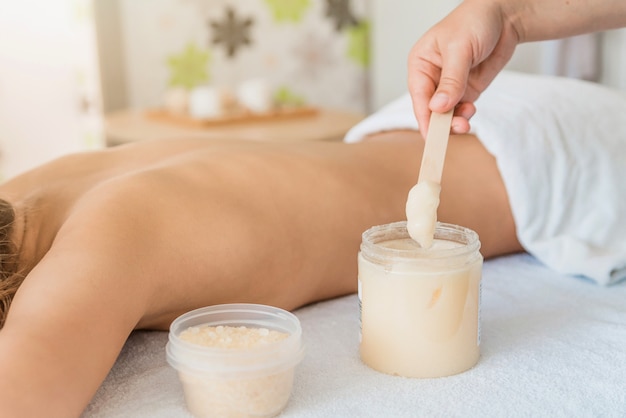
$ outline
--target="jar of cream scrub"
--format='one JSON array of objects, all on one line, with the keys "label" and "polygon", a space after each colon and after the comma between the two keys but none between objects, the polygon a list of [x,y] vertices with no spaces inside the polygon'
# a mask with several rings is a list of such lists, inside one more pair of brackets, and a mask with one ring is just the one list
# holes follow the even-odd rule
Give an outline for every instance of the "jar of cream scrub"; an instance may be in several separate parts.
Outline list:
[{"label": "jar of cream scrub", "polygon": [[437,223],[433,244],[429,249],[422,248],[408,235],[405,221],[373,227],[363,233],[358,260],[358,288],[361,324],[360,355],[363,362],[371,368],[384,373],[408,377],[429,378],[452,375],[468,370],[477,363],[479,356],[480,334],[480,287],[483,258],[479,252],[480,244],[478,235],[472,230],[451,224]]}]

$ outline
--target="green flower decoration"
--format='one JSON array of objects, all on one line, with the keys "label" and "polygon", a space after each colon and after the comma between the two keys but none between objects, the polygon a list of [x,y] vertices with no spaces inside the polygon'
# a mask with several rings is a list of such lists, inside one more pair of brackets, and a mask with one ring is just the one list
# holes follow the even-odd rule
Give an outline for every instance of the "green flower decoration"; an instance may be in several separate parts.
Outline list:
[{"label": "green flower decoration", "polygon": [[287,21],[298,22],[302,20],[304,14],[311,4],[311,0],[265,0],[265,1],[271,10],[275,21],[278,22],[283,22]]},{"label": "green flower decoration", "polygon": [[363,67],[368,67],[370,60],[369,36],[370,30],[370,24],[366,21],[361,21],[358,25],[351,27],[347,30],[348,38],[348,44],[347,57]]},{"label": "green flower decoration", "polygon": [[277,90],[274,95],[274,102],[279,106],[296,106],[294,107],[304,106],[306,103],[305,99],[301,96],[294,94],[287,86],[283,86]]},{"label": "green flower decoration", "polygon": [[190,89],[198,85],[209,81],[208,66],[211,57],[209,50],[200,50],[194,43],[190,43],[186,47],[180,54],[169,56],[167,60],[167,64],[170,70],[169,86],[174,87],[182,87]]}]

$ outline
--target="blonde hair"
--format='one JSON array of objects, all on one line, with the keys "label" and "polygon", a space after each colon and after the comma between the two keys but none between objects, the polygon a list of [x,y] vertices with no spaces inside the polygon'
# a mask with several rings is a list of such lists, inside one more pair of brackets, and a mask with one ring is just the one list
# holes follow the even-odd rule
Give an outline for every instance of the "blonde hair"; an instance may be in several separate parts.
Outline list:
[{"label": "blonde hair", "polygon": [[10,203],[0,198],[0,329],[4,325],[10,304],[17,290],[23,281],[24,277],[18,270],[18,252],[14,242],[13,237],[15,218],[15,211]]}]

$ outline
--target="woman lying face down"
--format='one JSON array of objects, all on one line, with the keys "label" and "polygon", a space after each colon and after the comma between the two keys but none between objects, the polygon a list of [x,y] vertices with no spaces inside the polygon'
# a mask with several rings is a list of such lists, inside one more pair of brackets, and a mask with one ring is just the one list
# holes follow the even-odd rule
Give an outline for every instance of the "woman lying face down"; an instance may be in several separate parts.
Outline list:
[{"label": "woman lying face down", "polygon": [[[375,135],[360,143],[258,143],[193,140],[143,142],[100,151],[67,156],[41,166],[0,185],[0,227],[2,324],[0,339],[0,403],[6,416],[78,417],[112,367],[129,334],[136,329],[167,330],[172,320],[186,311],[213,304],[241,302],[268,304],[292,310],[304,305],[356,291],[356,258],[363,231],[372,226],[405,219],[405,207],[408,191],[416,182],[424,142],[416,131],[398,131]],[[439,219],[471,228],[479,233],[485,258],[521,250],[506,193],[494,160],[474,136],[451,137],[443,179]]]}]

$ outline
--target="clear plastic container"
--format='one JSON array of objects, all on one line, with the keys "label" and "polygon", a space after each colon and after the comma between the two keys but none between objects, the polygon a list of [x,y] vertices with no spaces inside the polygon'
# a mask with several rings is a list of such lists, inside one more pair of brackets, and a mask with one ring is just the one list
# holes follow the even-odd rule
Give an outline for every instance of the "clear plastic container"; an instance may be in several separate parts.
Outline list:
[{"label": "clear plastic container", "polygon": [[[197,309],[181,315],[171,324],[166,352],[167,361],[177,371],[182,384],[188,409],[195,417],[270,417],[278,415],[285,407],[291,394],[295,368],[304,355],[300,322],[294,314],[275,307],[253,304],[223,304]],[[195,344],[180,338],[181,333],[191,327],[204,326],[243,327],[273,330],[288,334],[286,338],[259,346],[234,348],[219,348]]]},{"label": "clear plastic container", "polygon": [[474,366],[479,358],[480,332],[480,287],[483,258],[479,252],[480,242],[476,233],[470,229],[450,224],[438,223],[435,229],[434,242],[431,248],[425,249],[409,238],[405,221],[373,227],[363,233],[361,247],[358,258],[358,287],[361,323],[360,355],[363,362],[375,370],[394,375],[423,378],[441,377],[460,373]]}]

